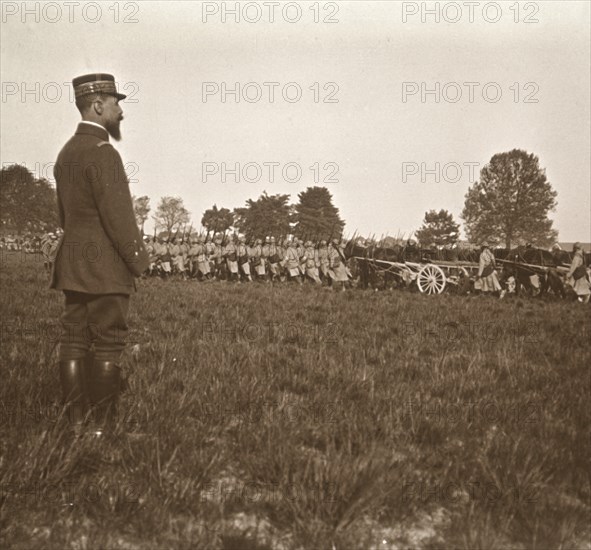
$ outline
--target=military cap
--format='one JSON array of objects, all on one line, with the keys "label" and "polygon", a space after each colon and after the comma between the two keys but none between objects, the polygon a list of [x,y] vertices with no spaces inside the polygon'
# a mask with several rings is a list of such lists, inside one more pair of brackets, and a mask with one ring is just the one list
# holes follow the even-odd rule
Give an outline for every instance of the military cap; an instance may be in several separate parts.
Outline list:
[{"label": "military cap", "polygon": [[118,92],[116,86],[114,76],[106,73],[94,73],[74,78],[72,82],[76,99],[83,96],[94,93],[112,95],[121,100],[125,99],[127,96]]}]

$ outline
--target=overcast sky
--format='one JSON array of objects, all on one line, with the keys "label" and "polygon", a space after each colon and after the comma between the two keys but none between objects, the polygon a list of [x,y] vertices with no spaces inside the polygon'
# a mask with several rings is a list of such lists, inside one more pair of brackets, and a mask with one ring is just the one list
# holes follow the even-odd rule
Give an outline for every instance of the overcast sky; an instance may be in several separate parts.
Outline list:
[{"label": "overcast sky", "polygon": [[[79,120],[68,83],[76,76],[91,72],[111,72],[130,97],[124,103],[123,140],[116,145],[128,169],[133,194],[150,196],[153,210],[162,195],[181,195],[198,227],[203,211],[215,204],[232,209],[263,193],[289,193],[295,203],[298,193],[315,184],[328,187],[350,233],[407,234],[419,227],[426,210],[446,208],[458,219],[471,178],[495,154],[517,148],[536,154],[558,196],[558,210],[552,214],[561,241],[590,240],[590,2],[574,2],[511,2],[474,3],[472,15],[464,2],[427,3],[427,8],[439,8],[439,22],[415,2],[292,2],[290,6],[243,2],[239,22],[222,8],[233,9],[237,2],[111,2],[70,4],[26,2],[3,3],[1,42],[1,164],[24,163],[38,176],[51,176],[52,163]],[[229,171],[240,163],[239,181],[229,172],[222,183],[222,162]],[[220,92],[224,83],[230,90],[239,83],[240,99]],[[273,183],[268,179],[275,162]]]}]

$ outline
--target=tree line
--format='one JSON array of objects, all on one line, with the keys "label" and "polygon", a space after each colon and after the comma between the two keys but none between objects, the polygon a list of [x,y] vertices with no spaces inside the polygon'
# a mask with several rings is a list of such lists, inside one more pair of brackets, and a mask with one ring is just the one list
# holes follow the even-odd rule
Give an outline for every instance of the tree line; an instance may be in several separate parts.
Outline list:
[{"label": "tree line", "polygon": [[[492,245],[512,246],[529,242],[541,247],[546,247],[557,241],[557,233],[547,215],[557,207],[557,195],[535,155],[522,150],[515,149],[509,152],[497,154],[482,168],[479,179],[467,191],[461,217],[468,240],[475,244],[485,241]],[[256,199],[248,199],[243,207],[231,209],[214,205],[203,213],[199,225],[209,232],[239,231],[249,239],[270,235],[281,236],[294,235],[300,238],[318,240],[342,236],[345,225],[328,189],[315,186],[298,193],[298,203],[290,204],[290,194],[269,195],[265,192]],[[13,230],[17,233],[45,231],[57,227],[56,200],[55,188],[45,179],[36,179],[26,167],[14,164],[2,168],[0,182],[0,219],[4,232]],[[454,246],[460,239],[460,225],[446,209],[426,211],[421,227],[414,233],[421,246]],[[161,198],[152,216],[156,232],[168,236],[197,230],[191,220],[191,216],[180,197],[166,196]],[[134,197],[134,208],[137,221],[143,232],[151,211],[149,196]]]}]

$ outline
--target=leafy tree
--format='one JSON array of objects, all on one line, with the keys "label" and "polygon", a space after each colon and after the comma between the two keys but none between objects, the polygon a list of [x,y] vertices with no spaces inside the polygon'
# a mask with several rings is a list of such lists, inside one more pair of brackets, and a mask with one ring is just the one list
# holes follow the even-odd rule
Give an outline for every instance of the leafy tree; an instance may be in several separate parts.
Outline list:
[{"label": "leafy tree", "polygon": [[4,227],[14,230],[19,234],[26,230],[34,232],[57,227],[58,223],[57,210],[57,195],[54,187],[44,178],[36,179],[26,167],[18,164],[14,164],[4,167],[0,172],[0,219]]},{"label": "leafy tree", "polygon": [[450,246],[457,243],[459,236],[459,224],[454,221],[453,215],[446,210],[442,209],[438,212],[434,210],[426,212],[422,227],[416,232],[416,236],[421,245],[426,246],[434,245],[438,246]]},{"label": "leafy tree", "polygon": [[468,191],[465,197],[465,205],[461,216],[465,223],[466,233],[472,242],[487,240],[492,244],[503,242],[508,249],[514,244],[521,244],[528,241],[543,247],[556,240],[557,233],[552,227],[552,222],[548,217],[548,213],[556,208],[556,193],[546,178],[545,170],[539,167],[539,161],[537,157],[522,150],[515,149],[509,152],[494,155],[486,166],[480,171],[480,179]]},{"label": "leafy tree", "polygon": [[150,199],[148,196],[135,197],[134,195],[133,200],[134,211],[136,219],[136,223],[141,227],[142,236],[144,233],[144,225],[149,213],[151,209],[149,205]]},{"label": "leafy tree", "polygon": [[200,224],[209,231],[216,232],[225,232],[232,226],[234,219],[232,212],[226,208],[217,209],[219,208],[214,204],[212,208],[205,211]]},{"label": "leafy tree", "polygon": [[289,194],[268,195],[265,191],[255,202],[251,199],[246,201],[246,206],[242,208],[236,208],[234,211],[234,224],[236,228],[245,234],[248,239],[255,238],[263,238],[268,235],[279,236],[284,236],[291,233],[290,224],[292,212],[292,207],[288,204],[289,198]]},{"label": "leafy tree", "polygon": [[157,208],[156,213],[153,217],[156,225],[156,229],[164,229],[169,236],[180,229],[180,225],[189,223],[190,215],[188,210],[184,207],[183,200],[178,197],[165,196],[161,198]]},{"label": "leafy tree", "polygon": [[306,190],[298,194],[299,199],[299,203],[295,205],[294,219],[295,223],[294,233],[299,237],[318,238],[329,239],[327,238],[340,236],[345,225],[344,221],[339,217],[339,210],[332,204],[332,196],[326,187],[308,187]]}]

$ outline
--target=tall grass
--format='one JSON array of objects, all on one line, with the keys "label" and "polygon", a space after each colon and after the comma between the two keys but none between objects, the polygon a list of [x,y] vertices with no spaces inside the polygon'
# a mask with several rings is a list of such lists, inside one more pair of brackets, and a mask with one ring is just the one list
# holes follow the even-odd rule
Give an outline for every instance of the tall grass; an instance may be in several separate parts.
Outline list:
[{"label": "tall grass", "polygon": [[401,548],[588,548],[591,542],[590,517],[589,308],[577,303],[517,299],[500,301],[485,297],[427,296],[403,291],[334,293],[310,286],[206,284],[178,281],[142,280],[132,300],[130,345],[122,360],[130,385],[122,398],[118,431],[105,440],[72,437],[60,404],[55,345],[62,296],[48,290],[41,264],[19,258],[2,262],[1,505],[2,546],[18,548]]}]

